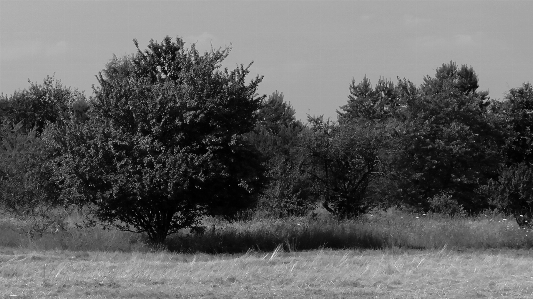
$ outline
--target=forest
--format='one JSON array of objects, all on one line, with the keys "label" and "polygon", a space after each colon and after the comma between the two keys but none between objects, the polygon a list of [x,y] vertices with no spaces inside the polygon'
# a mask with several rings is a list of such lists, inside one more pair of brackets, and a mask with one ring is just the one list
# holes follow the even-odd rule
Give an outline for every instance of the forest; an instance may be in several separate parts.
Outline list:
[{"label": "forest", "polygon": [[[183,251],[226,252],[269,249],[280,244],[289,249],[309,249],[324,246],[343,248],[352,246],[383,247],[382,241],[370,240],[372,228],[365,220],[394,211],[399,215],[445,219],[442,229],[453,229],[464,219],[501,215],[517,222],[520,227],[529,228],[533,217],[533,88],[530,83],[510,89],[504,99],[492,99],[486,91],[479,90],[478,77],[472,67],[449,62],[442,64],[417,87],[407,78],[383,79],[373,83],[367,77],[347,83],[347,103],[337,109],[337,120],[311,115],[304,121],[295,119],[295,109],[279,90],[267,95],[256,94],[263,77],[249,78],[249,65],[241,65],[234,69],[221,68],[221,64],[230,53],[229,47],[201,53],[192,45],[187,48],[182,39],[167,37],[160,42],[151,41],[145,50],[135,41],[136,53],[122,57],[114,56],[97,76],[98,82],[89,98],[75,88],[64,86],[59,79],[48,77],[12,94],[0,96],[0,206],[3,216],[23,222],[29,237],[35,238],[49,231],[65,231],[74,212],[83,219],[77,226],[111,228],[139,235],[149,244],[170,248],[169,238],[177,234],[183,237],[173,247]],[[240,222],[266,223],[273,233],[252,244],[243,234],[234,233],[230,243],[214,238],[216,228]],[[362,225],[358,238],[320,239],[351,221]],[[319,235],[293,242],[300,226],[311,227]],[[397,220],[416,230],[417,226],[397,215]],[[448,244],[450,240],[430,245],[435,248]],[[194,249],[193,242],[204,244],[204,249]],[[409,246],[427,246],[417,240]],[[193,241],[187,235],[199,237]]]}]

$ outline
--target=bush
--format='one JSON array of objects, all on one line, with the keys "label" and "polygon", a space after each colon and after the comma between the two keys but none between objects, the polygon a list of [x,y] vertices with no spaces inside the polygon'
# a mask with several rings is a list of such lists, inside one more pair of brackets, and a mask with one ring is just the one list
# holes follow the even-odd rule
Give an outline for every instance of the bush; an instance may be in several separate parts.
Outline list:
[{"label": "bush", "polygon": [[430,207],[431,211],[437,213],[452,216],[465,216],[466,212],[463,207],[455,200],[451,194],[444,192],[433,197],[428,200]]},{"label": "bush", "polygon": [[533,167],[527,163],[520,163],[509,166],[503,168],[498,179],[489,181],[489,184],[483,188],[490,199],[492,204],[499,209],[514,216],[520,226],[527,227],[533,227]]},{"label": "bush", "polygon": [[371,196],[375,182],[384,175],[383,170],[387,160],[384,150],[388,136],[376,126],[368,124],[348,123],[335,123],[328,120],[324,121],[322,117],[309,117],[310,129],[306,131],[304,138],[304,145],[308,161],[311,166],[310,172],[315,188],[316,194],[324,198],[323,206],[331,213],[341,218],[352,218],[363,214],[381,203]]},{"label": "bush", "polygon": [[312,192],[312,181],[307,171],[301,147],[301,134],[304,129],[303,124],[295,119],[295,112],[290,103],[284,101],[284,94],[276,91],[263,102],[258,114],[258,122],[253,132],[247,134],[248,139],[259,151],[264,156],[269,182],[259,199],[257,213],[266,214],[276,217],[299,216],[304,215],[314,207],[315,201]]},{"label": "bush", "polygon": [[0,163],[0,209],[15,217],[29,221],[33,224],[28,227],[28,232],[31,236],[41,234],[53,225],[60,225],[64,217],[62,210],[56,208],[61,205],[60,198],[60,189],[51,178],[54,174],[50,162],[51,153],[46,145],[37,135],[36,129],[24,133],[22,122],[15,125],[4,120],[0,126],[0,154],[1,158]]},{"label": "bush", "polygon": [[44,80],[42,84],[30,83],[32,85],[27,89],[15,92],[12,96],[0,96],[0,117],[14,124],[20,123],[24,132],[28,132],[35,129],[39,135],[44,129],[48,122],[55,123],[69,118],[70,110],[73,102],[77,102],[82,103],[85,99],[84,95],[75,89],[73,90],[62,85],[60,81],[52,77],[48,76]]}]

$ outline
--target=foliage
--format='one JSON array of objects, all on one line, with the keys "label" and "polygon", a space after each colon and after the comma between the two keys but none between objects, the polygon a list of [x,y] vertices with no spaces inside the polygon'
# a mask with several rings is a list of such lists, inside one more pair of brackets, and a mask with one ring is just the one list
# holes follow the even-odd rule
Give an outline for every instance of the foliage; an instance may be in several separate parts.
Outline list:
[{"label": "foliage", "polygon": [[305,139],[308,160],[312,167],[311,174],[316,186],[316,193],[324,197],[323,206],[330,212],[342,218],[355,217],[364,213],[377,204],[368,193],[369,189],[375,179],[381,176],[384,141],[387,137],[374,127],[350,124],[340,124],[329,121],[324,121],[322,117],[309,117],[310,128]]},{"label": "foliage", "polygon": [[461,205],[455,200],[451,194],[444,192],[431,197],[428,201],[431,211],[441,214],[445,215],[456,216],[465,216],[466,214],[462,205]]},{"label": "foliage", "polygon": [[350,93],[348,103],[340,107],[342,111],[338,111],[340,122],[362,121],[367,122],[381,122],[386,121],[392,118],[399,118],[407,102],[409,93],[415,93],[416,89],[411,82],[404,80],[399,80],[397,87],[392,82],[381,78],[373,89],[369,79],[365,76],[361,83],[356,85],[354,79],[349,87]]},{"label": "foliage", "polygon": [[42,84],[31,83],[30,88],[15,92],[12,96],[0,96],[0,116],[1,120],[0,135],[0,202],[3,212],[24,220],[31,220],[32,225],[28,226],[30,235],[40,234],[51,225],[61,225],[67,212],[62,206],[60,185],[54,179],[53,159],[57,158],[58,153],[51,148],[41,137],[47,134],[46,126],[50,123],[60,123],[70,119],[72,103],[84,104],[84,96],[77,91],[63,86],[60,81],[48,76]]},{"label": "foliage", "polygon": [[266,130],[274,135],[279,135],[280,131],[287,128],[297,127],[301,129],[302,125],[295,117],[295,111],[291,104],[284,101],[284,96],[282,92],[275,91],[263,102],[258,114],[258,121],[257,126]]},{"label": "foliage", "polygon": [[408,206],[417,210],[453,215],[472,214],[491,208],[497,208],[514,215],[521,224],[532,222],[530,185],[533,160],[533,86],[528,83],[510,90],[504,101],[490,100],[487,92],[479,91],[478,77],[471,67],[450,62],[438,68],[434,76],[426,76],[420,88],[404,78],[394,82],[381,78],[374,87],[366,76],[359,84],[352,80],[346,105],[339,107],[338,122],[324,121],[323,117],[309,117],[307,126],[296,120],[294,109],[277,90],[266,99],[255,94],[261,77],[246,82],[249,67],[240,66],[233,70],[222,69],[221,64],[229,53],[229,48],[210,51],[202,55],[192,45],[188,50],[180,38],[173,41],[167,37],[160,44],[151,40],[147,50],[140,50],[136,40],[137,53],[121,57],[113,57],[98,76],[99,86],[95,88],[95,97],[87,101],[81,92],[65,87],[53,77],[47,77],[42,84],[31,83],[30,88],[0,97],[1,141],[0,189],[3,208],[19,215],[46,215],[49,209],[65,202],[91,206],[99,219],[125,230],[147,233],[153,242],[160,243],[170,234],[187,227],[196,227],[203,215],[221,215],[231,220],[243,209],[258,209],[260,214],[280,217],[305,215],[321,200],[327,210],[342,218],[361,215],[375,207]]},{"label": "foliage", "polygon": [[370,80],[366,77],[356,86],[354,79],[351,84],[348,103],[341,107],[341,111],[338,111],[339,123],[347,126],[364,128],[373,132],[372,138],[376,141],[380,170],[379,175],[375,175],[370,185],[371,191],[368,195],[374,203],[384,208],[397,205],[398,191],[399,187],[398,172],[395,168],[394,162],[401,153],[401,138],[405,130],[405,121],[409,117],[407,108],[408,104],[414,101],[418,95],[418,91],[412,82],[405,79],[399,79],[396,85],[390,81],[380,78],[376,86],[372,87]]},{"label": "foliage", "polygon": [[523,162],[503,167],[497,180],[491,180],[484,189],[491,200],[492,204],[500,210],[513,215],[520,226],[531,226],[533,217],[533,167],[529,164]]},{"label": "foliage", "polygon": [[521,87],[511,89],[506,96],[506,101],[501,110],[505,116],[507,121],[507,141],[504,150],[507,165],[525,162],[528,163],[533,163],[533,88],[531,84],[525,83]]},{"label": "foliage", "polygon": [[402,149],[397,168],[400,172],[402,195],[404,200],[425,210],[431,209],[428,200],[440,194],[450,194],[467,212],[474,213],[489,208],[486,199],[475,190],[497,174],[500,159],[499,150],[499,141],[501,137],[501,130],[491,117],[487,108],[489,103],[486,92],[477,92],[477,77],[473,69],[466,66],[459,68],[452,62],[437,69],[435,77],[426,77],[419,90],[417,97],[408,101],[405,125],[405,130],[402,135]]},{"label": "foliage", "polygon": [[310,118],[311,129],[314,133],[310,135],[308,146],[315,170],[314,175],[321,189],[321,193],[325,196],[325,208],[342,217],[349,217],[361,215],[373,207],[385,207],[393,204],[397,191],[396,175],[392,163],[398,153],[399,135],[402,129],[406,103],[416,91],[413,84],[406,80],[398,80],[398,86],[394,85],[391,81],[380,79],[374,88],[366,76],[358,85],[353,79],[349,89],[348,103],[338,111],[339,123],[324,122],[321,118]]},{"label": "foliage", "polygon": [[22,123],[22,130],[27,132],[35,128],[37,133],[41,133],[44,129],[47,122],[54,123],[61,120],[69,118],[71,104],[77,101],[81,103],[84,101],[84,96],[79,92],[63,86],[60,81],[49,76],[43,80],[43,84],[38,84],[30,82],[31,85],[29,89],[15,92],[12,96],[0,96],[0,117],[14,124]]},{"label": "foliage", "polygon": [[258,115],[259,120],[254,131],[247,135],[250,141],[262,154],[266,159],[265,163],[269,182],[260,198],[258,209],[260,213],[282,217],[287,216],[300,216],[305,214],[313,208],[315,203],[311,192],[312,183],[305,169],[305,161],[303,157],[301,145],[301,135],[304,127],[295,117],[295,112],[290,103],[285,102],[283,94],[276,91],[263,103]]},{"label": "foliage", "polygon": [[491,180],[480,189],[485,191],[494,206],[513,215],[521,226],[533,226],[533,209],[532,200],[533,174],[532,170],[533,160],[533,153],[531,149],[533,145],[532,133],[533,127],[533,87],[527,82],[520,87],[511,89],[506,96],[506,101],[494,105],[495,114],[499,116],[505,127],[505,144],[501,147],[502,155],[502,165],[498,177]]},{"label": "foliage", "polygon": [[295,156],[288,158],[278,156],[269,160],[270,165],[268,174],[271,179],[269,185],[265,189],[259,201],[258,212],[269,215],[274,215],[278,217],[295,216],[301,216],[306,214],[315,208],[315,197],[312,192],[312,182],[309,178],[308,173],[304,170],[306,166],[302,156]]},{"label": "foliage", "polygon": [[261,78],[256,78],[247,84],[248,67],[241,66],[231,71],[221,69],[221,63],[229,53],[229,49],[211,51],[200,55],[193,45],[187,50],[179,37],[174,41],[167,37],[160,43],[150,41],[147,50],[141,51],[135,41],[138,51],[135,55],[125,57],[119,61],[115,58],[98,77],[99,85],[91,102],[87,120],[56,127],[55,144],[65,152],[57,172],[62,173],[66,188],[76,194],[80,204],[91,204],[98,219],[122,229],[146,233],[152,242],[162,244],[167,236],[183,228],[196,226],[202,215],[221,215],[230,217],[240,210],[252,206],[264,182],[263,171],[258,153],[249,144],[243,135],[253,128],[262,98],[255,95]]},{"label": "foliage", "polygon": [[40,234],[50,226],[61,222],[62,210],[56,208],[61,206],[59,188],[51,178],[53,174],[53,170],[50,164],[52,154],[46,145],[37,135],[37,129],[25,133],[21,122],[15,125],[5,119],[0,126],[0,210],[12,216],[25,220],[31,220],[32,224],[27,232],[31,235]]}]

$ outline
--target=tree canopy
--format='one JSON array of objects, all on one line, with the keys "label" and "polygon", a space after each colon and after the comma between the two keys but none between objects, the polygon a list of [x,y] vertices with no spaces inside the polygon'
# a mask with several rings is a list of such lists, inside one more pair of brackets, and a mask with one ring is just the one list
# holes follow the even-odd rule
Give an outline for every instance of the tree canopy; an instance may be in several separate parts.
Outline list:
[{"label": "tree canopy", "polygon": [[259,154],[247,141],[243,134],[253,130],[262,98],[255,94],[262,77],[257,77],[247,84],[248,67],[240,66],[233,70],[221,69],[221,63],[229,53],[229,48],[207,52],[201,55],[192,44],[189,49],[181,39],[166,37],[161,43],[151,40],[146,50],[140,50],[136,41],[137,53],[120,59],[115,58],[98,77],[99,86],[95,88],[95,97],[91,100],[87,121],[71,122],[68,126],[58,127],[55,142],[65,153],[60,163],[65,187],[80,195],[82,201],[93,206],[96,217],[123,229],[146,233],[152,242],[162,243],[166,237],[182,228],[197,226],[201,215],[223,215],[229,217],[242,209],[253,205],[262,186],[264,176]]}]

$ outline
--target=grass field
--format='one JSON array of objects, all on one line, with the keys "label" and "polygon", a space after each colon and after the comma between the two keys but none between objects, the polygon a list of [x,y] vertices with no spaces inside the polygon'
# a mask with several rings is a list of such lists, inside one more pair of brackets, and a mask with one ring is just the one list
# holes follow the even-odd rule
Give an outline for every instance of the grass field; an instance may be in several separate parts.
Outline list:
[{"label": "grass field", "polygon": [[[445,247],[449,249],[474,249],[478,250],[495,249],[533,249],[533,232],[519,228],[514,219],[509,219],[502,215],[481,215],[475,218],[461,217],[449,217],[438,215],[416,215],[393,210],[371,214],[356,220],[339,221],[329,217],[296,217],[281,219],[263,218],[229,223],[214,219],[206,219],[204,223],[206,228],[205,234],[191,234],[186,230],[168,238],[166,246],[172,252],[188,253],[231,254],[243,254],[249,250],[261,252],[271,252],[281,243],[285,251],[308,251],[322,248],[337,249],[383,249],[399,247],[405,249],[424,249],[433,250]],[[76,227],[75,220],[67,219],[66,230],[47,231],[41,236],[29,237],[23,223],[10,219],[0,219],[0,247],[23,248],[35,250],[106,251],[130,252],[135,251],[145,252],[151,249],[145,245],[146,238],[140,234],[119,231],[111,229],[105,230],[99,227],[83,228]]]},{"label": "grass field", "polygon": [[269,253],[249,253],[241,255],[222,255],[155,253],[129,253],[3,250],[0,256],[0,297],[5,298],[237,298],[533,298],[533,253],[525,250],[451,251],[446,249],[423,251],[394,249],[382,250],[318,250],[306,252],[284,252],[279,249]]},{"label": "grass field", "polygon": [[358,220],[340,221],[326,217],[305,217],[281,219],[259,219],[229,223],[213,219],[205,219],[207,229],[204,234],[190,234],[186,231],[169,238],[166,251],[155,251],[145,244],[142,235],[98,228],[78,228],[72,225],[63,230],[52,230],[34,238],[29,237],[23,223],[10,219],[0,220],[0,298],[533,298],[533,237],[530,231],[518,228],[514,220],[500,215],[484,215],[474,218],[453,218],[436,215],[416,215],[393,211],[375,213]]}]

